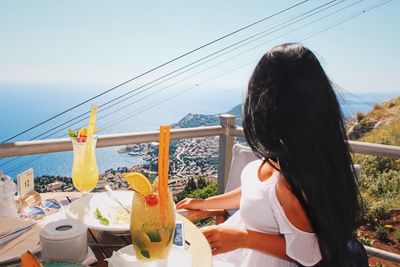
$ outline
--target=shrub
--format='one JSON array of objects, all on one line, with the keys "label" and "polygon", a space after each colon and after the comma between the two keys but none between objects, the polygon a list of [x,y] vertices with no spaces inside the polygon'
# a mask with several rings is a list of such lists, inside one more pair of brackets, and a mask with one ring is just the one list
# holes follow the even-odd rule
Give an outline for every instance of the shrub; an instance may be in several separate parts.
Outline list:
[{"label": "shrub", "polygon": [[375,104],[373,107],[373,110],[377,110],[382,108],[381,107],[379,104]]},{"label": "shrub", "polygon": [[184,199],[185,198],[187,193],[183,190],[179,192],[174,195],[174,200],[176,203]]},{"label": "shrub", "polygon": [[364,245],[368,246],[372,246],[374,242],[374,240],[369,238],[368,237],[367,235],[363,234],[360,232],[357,235],[357,239]]},{"label": "shrub", "polygon": [[363,173],[367,176],[376,176],[384,172],[387,172],[393,170],[400,170],[400,168],[398,160],[390,158],[385,157],[373,156],[368,155],[360,158],[360,157],[356,160],[362,167],[362,169]]},{"label": "shrub", "polygon": [[395,231],[394,236],[395,238],[398,243],[400,244],[400,228],[399,228]]},{"label": "shrub", "polygon": [[377,226],[375,230],[375,237],[381,241],[383,242],[387,242],[389,237],[389,229],[385,227],[386,226],[380,224],[380,225]]},{"label": "shrub", "polygon": [[384,198],[395,198],[399,195],[400,191],[400,172],[392,170],[375,176],[370,176],[364,178],[362,183],[362,187],[367,190],[367,192],[377,197]]},{"label": "shrub", "polygon": [[361,112],[357,112],[356,114],[357,122],[359,122],[363,119],[365,118],[365,113]]},{"label": "shrub", "polygon": [[216,223],[216,221],[214,217],[210,217],[210,218],[203,219],[195,223],[195,225],[199,228],[206,226],[215,225]]},{"label": "shrub", "polygon": [[364,220],[374,225],[376,224],[378,220],[387,219],[389,212],[393,209],[397,207],[395,206],[399,204],[397,199],[387,199],[383,198],[383,199],[372,196],[369,194],[365,192],[361,192],[362,200],[363,198],[364,210]]},{"label": "shrub", "polygon": [[360,190],[364,203],[365,210],[364,211],[364,219],[368,222],[374,224],[381,219],[385,219],[390,211],[393,209],[398,209],[398,204],[400,200],[400,161],[398,160],[383,157],[369,156],[357,156],[354,161],[362,166],[362,173],[360,177]]},{"label": "shrub", "polygon": [[204,187],[203,188],[199,188],[191,189],[193,187],[187,185],[184,190],[176,194],[175,197],[176,202],[178,202],[183,199],[187,197],[190,198],[199,198],[204,199],[208,197],[216,195],[218,186],[216,182],[213,182],[208,184]]},{"label": "shrub", "polygon": [[197,186],[198,188],[202,188],[206,187],[208,183],[207,182],[204,176],[200,176],[197,180]]},{"label": "shrub", "polygon": [[217,194],[217,190],[218,186],[216,182],[214,182],[209,184],[205,187],[200,189],[197,189],[187,194],[187,197],[195,198],[199,198],[204,199],[211,196],[215,196]]},{"label": "shrub", "polygon": [[195,178],[190,177],[187,183],[185,188],[186,192],[190,192],[195,190],[197,189],[197,185],[194,179]]}]

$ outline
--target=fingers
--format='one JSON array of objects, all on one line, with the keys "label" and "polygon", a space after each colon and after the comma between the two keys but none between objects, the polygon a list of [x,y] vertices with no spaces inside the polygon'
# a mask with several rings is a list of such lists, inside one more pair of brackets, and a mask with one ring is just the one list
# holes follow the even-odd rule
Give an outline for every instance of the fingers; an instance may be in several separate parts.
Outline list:
[{"label": "fingers", "polygon": [[205,236],[209,244],[211,249],[212,255],[217,255],[228,251],[219,241],[217,237],[217,232],[218,230],[216,226],[211,226],[202,230],[203,235]]},{"label": "fingers", "polygon": [[203,201],[202,199],[184,198],[186,199],[182,200],[176,204],[176,208],[179,209],[197,210],[200,210],[201,208],[201,204]]},{"label": "fingers", "polygon": [[202,230],[202,232],[210,246],[212,250],[216,248],[217,246],[218,238],[216,233],[217,229],[217,227],[215,226],[211,226]]},{"label": "fingers", "polygon": [[176,209],[182,209],[183,208],[185,199],[180,201],[176,204]]},{"label": "fingers", "polygon": [[215,232],[217,230],[217,226],[208,226],[210,227],[206,227],[202,229],[202,232],[203,234],[206,238],[208,241],[208,238],[212,236]]},{"label": "fingers", "polygon": [[190,200],[186,198],[180,201],[176,204],[176,209],[182,209],[187,208],[188,205],[190,201]]},{"label": "fingers", "polygon": [[239,233],[243,230],[240,229],[222,226],[212,226],[201,229],[203,234],[207,240],[210,246],[212,251],[212,255],[215,255],[223,253],[234,250],[240,247],[240,240],[243,236]]},{"label": "fingers", "polygon": [[212,251],[212,253],[215,249],[219,248],[218,240],[215,240],[213,235],[211,235],[206,238],[208,243],[209,243],[210,247]]}]

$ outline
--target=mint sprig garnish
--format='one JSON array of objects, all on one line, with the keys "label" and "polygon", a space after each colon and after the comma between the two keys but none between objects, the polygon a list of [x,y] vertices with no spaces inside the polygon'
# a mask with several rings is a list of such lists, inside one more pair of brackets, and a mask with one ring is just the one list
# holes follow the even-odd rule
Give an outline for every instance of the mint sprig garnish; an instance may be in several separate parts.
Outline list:
[{"label": "mint sprig garnish", "polygon": [[99,220],[100,223],[104,225],[109,225],[109,221],[106,217],[102,215],[98,208],[96,208],[96,211],[94,213],[94,217]]},{"label": "mint sprig garnish", "polygon": [[73,138],[74,138],[78,137],[79,133],[79,130],[75,131],[74,131],[70,129],[68,129],[68,135]]}]

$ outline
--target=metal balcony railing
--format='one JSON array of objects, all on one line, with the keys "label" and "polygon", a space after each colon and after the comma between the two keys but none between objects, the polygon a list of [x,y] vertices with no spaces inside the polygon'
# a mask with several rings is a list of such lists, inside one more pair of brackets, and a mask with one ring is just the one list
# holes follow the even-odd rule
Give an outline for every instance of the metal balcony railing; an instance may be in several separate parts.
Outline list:
[{"label": "metal balcony railing", "polygon": [[[232,155],[232,149],[234,142],[234,137],[244,136],[243,129],[235,125],[235,116],[224,114],[220,116],[220,126],[215,126],[179,129],[171,129],[171,140],[215,136],[219,136],[219,144],[218,183],[218,193],[223,193],[226,185],[230,167]],[[10,143],[0,144],[0,158],[38,154],[50,153],[55,152],[72,151],[72,144],[69,138],[61,139],[30,141],[21,141]],[[98,136],[97,147],[107,147],[145,143],[158,142],[158,131],[148,131],[146,132],[126,133],[122,134],[104,135]],[[371,155],[398,158],[400,158],[400,147],[352,141],[348,141],[353,153],[357,153]],[[400,264],[400,255],[380,250],[374,248],[366,247],[367,251],[369,255],[389,260]]]}]

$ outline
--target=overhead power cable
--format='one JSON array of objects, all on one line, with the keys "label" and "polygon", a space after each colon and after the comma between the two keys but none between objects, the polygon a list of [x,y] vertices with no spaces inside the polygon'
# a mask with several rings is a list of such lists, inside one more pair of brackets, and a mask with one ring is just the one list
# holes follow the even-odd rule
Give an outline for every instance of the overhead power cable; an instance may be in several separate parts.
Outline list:
[{"label": "overhead power cable", "polygon": [[[226,75],[242,68],[252,63],[254,63],[254,60],[249,63],[240,66],[216,76],[208,80],[186,89],[182,90],[178,93],[174,95],[170,96],[167,97],[150,105],[150,106],[145,107],[133,114],[131,114],[122,118],[122,119],[112,123],[101,129],[100,131],[102,131],[116,125],[116,124],[120,123],[129,118],[137,115],[151,109],[176,97],[197,87],[202,84],[204,84],[211,81]],[[49,154],[47,153],[45,154],[39,155],[36,157],[32,159],[26,161],[20,165],[13,168],[9,170],[6,171],[8,172],[12,172],[26,165],[47,155]]]},{"label": "overhead power cable", "polygon": [[[261,38],[269,35],[300,21],[334,6],[347,0],[336,1],[338,0],[333,0],[314,8],[294,17],[255,34],[223,48],[202,58],[184,66],[159,78],[153,80],[145,84],[111,100],[99,106],[99,113],[112,107],[130,98],[150,89],[182,74],[194,69],[228,53],[251,43]],[[90,112],[86,112],[77,116],[30,139],[30,141],[47,134],[47,135],[43,137],[45,139],[52,136],[57,133],[69,128],[78,123],[83,121],[89,117],[87,116],[55,132],[49,134],[49,132],[75,120]],[[260,45],[245,51],[205,69],[189,76],[162,89],[155,92],[157,93],[171,86],[183,81],[200,73],[234,58],[260,46]],[[127,95],[155,82],[159,81],[159,82],[149,88],[142,90],[137,93],[107,107],[102,109],[100,108],[122,97]],[[115,111],[109,113],[104,116],[99,117],[98,120],[107,117],[115,112],[127,107],[132,103],[136,103],[153,95],[148,95],[142,98],[122,107]],[[161,81],[159,80],[184,69],[212,56],[214,57],[181,72],[171,77]],[[0,164],[0,167],[18,159],[14,158]],[[232,48],[224,53],[215,56],[213,56],[224,51],[230,48]],[[246,41],[247,42],[235,48],[234,46],[242,43]],[[260,35],[267,32],[270,31],[268,34]],[[330,4],[336,2],[335,4],[328,6]],[[287,23],[293,21],[291,24]],[[259,36],[257,39],[253,38]],[[274,28],[275,30],[271,32]],[[61,136],[57,138],[63,137]]]},{"label": "overhead power cable", "polygon": [[[227,46],[219,50],[197,60],[177,69],[138,87],[112,99],[104,103],[99,106],[99,113],[100,113],[145,91],[149,90],[162,83],[178,76],[189,71],[210,61],[235,50],[266,36],[276,32],[284,28],[294,24],[309,17],[347,0],[343,0],[327,7],[326,6],[338,0],[333,0],[301,14],[258,33]],[[78,115],[73,118],[39,134],[29,140],[29,141],[34,140],[47,134],[45,138],[57,133],[71,126],[88,118],[89,111],[79,115]],[[74,121],[86,115],[88,115],[82,119],[71,124],[51,134],[47,133]],[[132,93],[136,94],[127,97],[107,107],[103,108],[105,106]],[[261,35],[279,26],[283,26],[264,35]],[[169,78],[167,77],[182,70],[185,70]],[[157,84],[145,89],[144,88],[156,82],[158,82]],[[195,65],[195,66],[188,69],[187,68],[202,61],[203,63]],[[220,53],[228,49],[231,49],[229,51],[221,54]],[[203,61],[212,56],[216,56],[209,60]],[[287,23],[291,21],[295,21],[288,25]],[[253,39],[258,36],[259,38]],[[231,48],[236,46],[238,47],[235,48]],[[304,16],[308,14],[311,15]],[[243,42],[247,43],[242,44]]]},{"label": "overhead power cable", "polygon": [[138,111],[136,111],[132,114],[127,114],[129,115],[125,116],[119,120],[110,124],[109,124],[101,129],[100,131],[103,131],[112,127],[118,124],[144,112],[164,103],[181,95],[199,86],[210,82],[238,70],[255,62],[255,60],[252,60],[252,61],[235,68],[218,75],[200,83],[196,83],[193,87],[187,88],[171,96],[166,97],[163,99],[145,107]]},{"label": "overhead power cable", "polygon": [[[145,99],[171,86],[176,84],[204,71],[212,68],[216,66],[232,59],[238,56],[246,53],[267,43],[296,31],[305,27],[311,24],[319,21],[327,17],[337,13],[362,1],[363,0],[358,1],[358,2],[351,4],[317,19],[306,24],[296,28],[282,35],[276,37],[263,43],[238,54],[203,70],[189,76],[181,80],[159,90],[142,98],[122,107],[115,111],[109,113],[104,116],[99,117],[98,120],[107,117],[112,114],[129,106],[130,105],[135,104],[141,100]],[[251,37],[257,36],[261,33],[265,33],[267,31],[275,28],[288,22],[294,21],[291,23],[286,25],[266,34],[246,43],[241,45],[241,47],[248,44],[277,31],[291,25],[296,23],[299,21],[309,17],[345,1],[343,0],[335,4],[327,7],[312,14],[297,20],[293,21],[293,20],[302,16],[306,15],[311,12],[321,8],[335,1],[332,1],[318,7],[310,10],[304,13],[286,21],[254,35]],[[51,136],[74,125],[79,122],[83,121],[89,117],[87,115],[86,117],[56,132],[47,135],[44,138],[50,137]],[[17,159],[15,158],[0,165],[0,167],[9,163]],[[223,54],[225,54],[232,51],[237,49],[238,47],[228,51]],[[206,61],[208,62],[222,55],[220,55]],[[158,85],[164,82],[165,80],[158,83],[154,86]],[[203,64],[203,63],[191,68],[192,69]],[[186,71],[174,76],[174,77],[178,76]],[[110,102],[108,102],[100,106],[103,106]],[[100,111],[110,108],[110,106]],[[238,42],[236,43],[240,43],[244,40]],[[247,38],[243,40],[251,39]],[[118,103],[123,102],[119,101]],[[114,106],[115,104],[111,105]],[[62,136],[58,137],[61,138]]]},{"label": "overhead power cable", "polygon": [[2,141],[2,143],[5,143],[44,124],[78,107],[112,91],[118,88],[135,80],[176,61],[193,53],[211,45],[220,41],[226,38],[242,31],[269,19],[285,12],[303,4],[310,0],[304,0],[279,11],[275,13],[250,24],[240,28],[236,30],[218,38],[212,41],[202,45],[183,54],[159,65],[134,77],[111,88],[72,107],[49,118],[17,134]]},{"label": "overhead power cable", "polygon": [[[369,11],[377,8],[392,1],[393,0],[386,0],[374,5],[372,5],[358,12],[352,14],[330,25],[323,27],[323,28],[316,31],[301,39],[300,42],[303,42],[330,29],[340,25],[348,21],[365,13]],[[357,96],[359,103],[367,105],[371,105],[373,103],[366,103],[365,101],[361,100]],[[343,88],[341,88],[344,92],[355,97],[356,97],[354,94],[347,90]],[[340,99],[341,98],[344,105],[346,105],[346,101],[342,95],[340,95]],[[348,112],[354,113],[354,109],[352,111],[350,107],[346,107],[345,110],[350,111]]]},{"label": "overhead power cable", "polygon": [[[341,19],[340,22],[327,27],[324,27],[324,30],[318,31],[319,32],[313,34],[306,37],[308,39],[320,34],[334,27],[333,25],[339,25],[343,23],[361,15],[367,12],[368,11],[375,9],[387,3],[392,1],[393,0],[388,0],[382,2],[377,5],[368,8],[352,15],[344,19]],[[131,117],[132,117],[144,112],[154,107],[170,100],[175,97],[184,93],[196,87],[200,84],[196,84],[196,85],[188,89],[186,89],[173,96],[171,96],[157,103],[152,105],[153,106],[146,107],[139,112],[137,112],[133,114],[127,115]],[[43,154],[45,155],[40,155],[36,158],[25,162],[8,171],[11,172],[16,170],[24,166],[29,163],[47,155],[49,154]],[[128,117],[124,117],[124,119],[107,126],[103,128],[103,130],[111,127],[126,120],[127,118]],[[253,61],[244,65],[234,69],[228,72],[229,73],[241,68],[249,64],[255,62]],[[219,76],[212,78],[212,81],[213,80],[220,77],[217,77]],[[226,73],[222,75],[226,75],[228,73]],[[301,39],[304,40],[306,39]],[[205,83],[204,81],[203,84]]]}]

